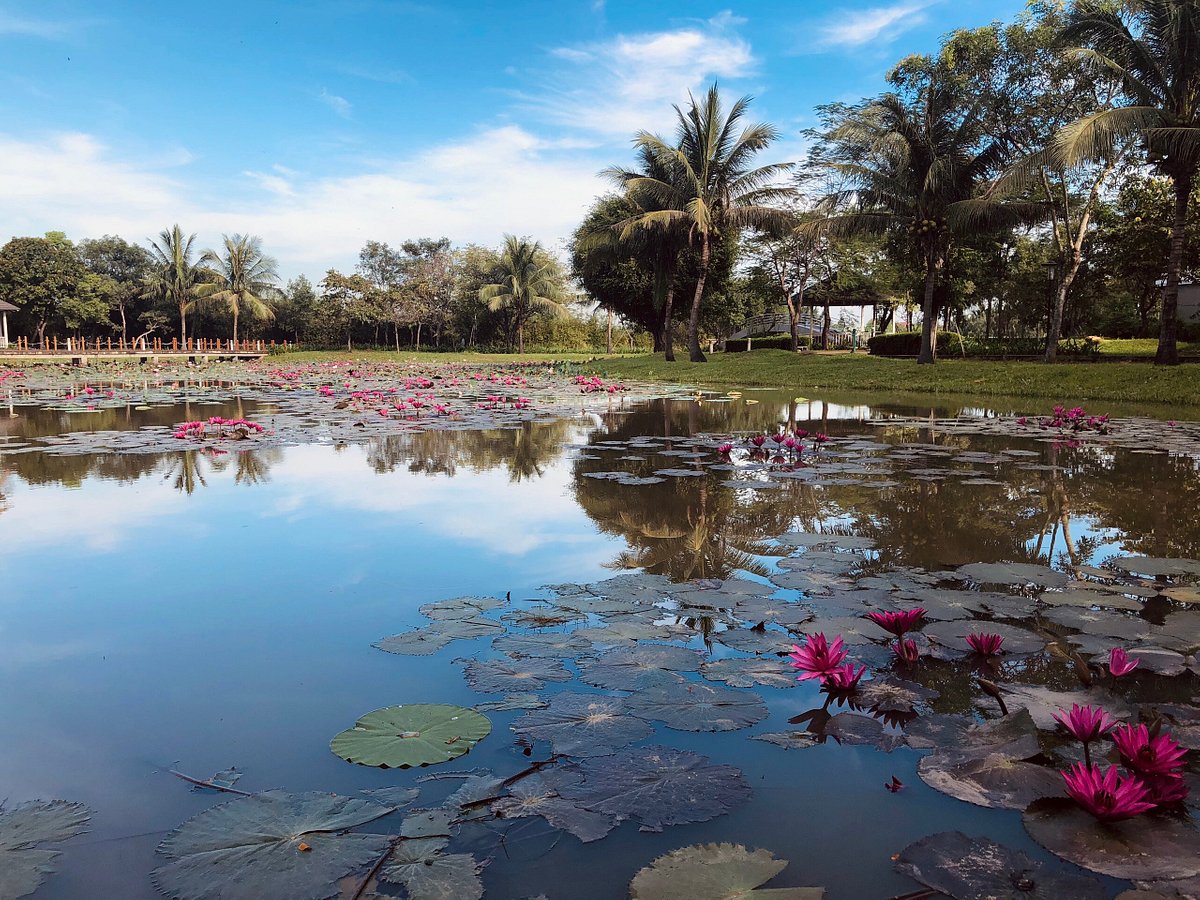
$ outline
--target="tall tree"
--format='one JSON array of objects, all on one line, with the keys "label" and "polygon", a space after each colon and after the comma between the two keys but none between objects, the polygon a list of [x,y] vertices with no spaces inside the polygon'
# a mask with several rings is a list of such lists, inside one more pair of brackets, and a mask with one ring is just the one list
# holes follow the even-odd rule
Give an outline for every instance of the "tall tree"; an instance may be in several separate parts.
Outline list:
[{"label": "tall tree", "polygon": [[1000,204],[976,202],[983,187],[1005,160],[1005,143],[986,137],[982,132],[978,102],[970,103],[935,69],[919,86],[905,95],[892,92],[854,106],[834,105],[821,109],[827,127],[820,133],[813,163],[826,173],[833,187],[821,203],[827,217],[819,225],[843,233],[892,231],[903,235],[920,260],[923,268],[922,333],[918,363],[929,364],[935,362],[939,286],[955,236],[976,229],[986,218],[999,216]]},{"label": "tall tree", "polygon": [[560,313],[566,294],[561,271],[553,259],[548,256],[539,243],[507,234],[489,283],[480,289],[479,295],[492,311],[506,310],[510,313],[517,338],[519,354],[524,352],[524,327],[529,315],[538,310]]},{"label": "tall tree", "polygon": [[152,269],[153,257],[146,249],[114,235],[106,235],[100,238],[81,240],[78,246],[80,254],[88,268],[97,275],[110,279],[112,283],[111,300],[119,314],[122,339],[128,339],[128,319],[132,304],[143,294],[144,284]]},{"label": "tall tree", "polygon": [[225,307],[232,317],[232,339],[237,344],[239,316],[244,313],[254,319],[269,320],[275,316],[270,302],[279,294],[278,286],[277,262],[263,252],[260,237],[235,234],[223,236],[223,245],[220,251],[209,249],[204,252],[202,260],[211,276],[196,287],[192,305],[203,303],[219,304]]},{"label": "tall tree", "polygon": [[194,259],[195,233],[185,236],[177,223],[171,229],[162,231],[157,240],[150,239],[151,252],[154,259],[152,269],[145,288],[146,295],[163,300],[173,305],[178,311],[180,322],[180,343],[186,347],[187,339],[186,318],[190,305],[195,300],[197,286],[201,283],[203,272]]},{"label": "tall tree", "polygon": [[1062,131],[1055,148],[1066,163],[1103,157],[1130,137],[1141,142],[1152,164],[1173,183],[1175,198],[1169,253],[1162,296],[1157,364],[1177,365],[1178,293],[1184,256],[1189,201],[1200,170],[1200,0],[1077,0],[1061,33],[1060,42],[1118,81],[1130,105],[1105,110],[1082,118]]},{"label": "tall tree", "polygon": [[87,273],[73,246],[61,233],[50,232],[46,237],[20,237],[11,239],[0,251],[0,298],[20,307],[22,316],[37,333],[39,346],[44,348],[47,325],[62,319],[69,306],[73,308],[80,299]]},{"label": "tall tree", "polygon": [[655,198],[657,209],[642,214],[635,225],[685,231],[699,253],[699,269],[690,307],[688,328],[689,358],[694,362],[706,361],[699,342],[700,313],[711,261],[713,242],[732,230],[769,227],[786,219],[786,214],[775,205],[793,194],[791,189],[775,183],[792,165],[786,164],[753,165],[756,156],[778,138],[778,132],[772,124],[742,124],[751,98],[742,97],[726,111],[715,83],[700,102],[692,96],[687,112],[676,105],[677,132],[674,144],[645,131],[636,138],[638,148],[654,160],[661,173],[626,179],[625,184],[634,195]]}]

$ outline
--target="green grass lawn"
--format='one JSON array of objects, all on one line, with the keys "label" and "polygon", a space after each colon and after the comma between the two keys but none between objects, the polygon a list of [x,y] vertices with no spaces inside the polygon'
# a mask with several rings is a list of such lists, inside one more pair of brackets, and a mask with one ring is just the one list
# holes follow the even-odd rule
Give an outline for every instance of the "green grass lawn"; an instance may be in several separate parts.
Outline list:
[{"label": "green grass lawn", "polygon": [[[1140,357],[1153,358],[1156,354],[1158,343],[1157,338],[1119,339],[1105,338],[1101,340],[1099,351],[1102,356],[1133,357]],[[1179,356],[1200,356],[1200,343],[1192,343],[1180,341],[1178,345]]]},{"label": "green grass lawn", "polygon": [[822,390],[1044,398],[1066,403],[1101,400],[1140,403],[1165,403],[1181,406],[1200,406],[1200,365],[1187,364],[1176,367],[1156,367],[1148,362],[1064,363],[1049,365],[1033,362],[1008,362],[948,359],[931,366],[918,366],[913,360],[880,358],[861,354],[793,354],[786,351],[765,350],[748,353],[714,354],[707,363],[665,362],[661,356],[601,357],[582,365],[582,370],[610,379],[653,381],[711,386],[778,387],[799,390]]}]

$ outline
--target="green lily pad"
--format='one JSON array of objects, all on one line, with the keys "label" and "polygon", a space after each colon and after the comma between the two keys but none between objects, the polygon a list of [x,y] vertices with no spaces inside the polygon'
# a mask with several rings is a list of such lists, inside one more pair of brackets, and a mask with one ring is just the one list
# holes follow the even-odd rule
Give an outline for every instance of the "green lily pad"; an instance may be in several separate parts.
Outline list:
[{"label": "green lily pad", "polygon": [[437,704],[412,704],[382,708],[362,716],[353,727],[335,736],[330,745],[332,751],[347,761],[363,765],[391,768],[404,768],[442,763],[466,754],[492,730],[488,718],[473,710],[456,706]]},{"label": "green lily pad", "polygon": [[61,855],[59,851],[39,848],[38,844],[64,841],[83,832],[90,817],[88,809],[81,804],[58,800],[25,803],[6,810],[0,807],[0,897],[13,900],[34,893],[45,877],[53,872],[56,859]]},{"label": "green lily pad", "polygon": [[639,871],[630,884],[630,900],[735,900],[769,896],[775,900],[821,900],[825,890],[819,887],[756,889],[773,878],[787,866],[787,861],[777,859],[767,850],[749,850],[743,846],[723,843],[692,846],[675,850],[654,860],[651,865]]}]

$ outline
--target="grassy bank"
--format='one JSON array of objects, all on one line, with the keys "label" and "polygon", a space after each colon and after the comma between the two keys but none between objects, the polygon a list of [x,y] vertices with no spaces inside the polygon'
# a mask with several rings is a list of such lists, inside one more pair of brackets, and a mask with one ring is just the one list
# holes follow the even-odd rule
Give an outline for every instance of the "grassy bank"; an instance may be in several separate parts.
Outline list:
[{"label": "grassy bank", "polygon": [[654,381],[712,386],[754,386],[809,390],[823,390],[1042,398],[1069,403],[1098,400],[1200,406],[1200,364],[1158,368],[1147,362],[1115,363],[1063,363],[1052,365],[1030,362],[943,360],[932,366],[918,366],[914,361],[872,357],[862,354],[798,355],[783,351],[712,355],[708,363],[666,362],[659,356],[598,358],[582,365],[583,370],[611,379]]}]

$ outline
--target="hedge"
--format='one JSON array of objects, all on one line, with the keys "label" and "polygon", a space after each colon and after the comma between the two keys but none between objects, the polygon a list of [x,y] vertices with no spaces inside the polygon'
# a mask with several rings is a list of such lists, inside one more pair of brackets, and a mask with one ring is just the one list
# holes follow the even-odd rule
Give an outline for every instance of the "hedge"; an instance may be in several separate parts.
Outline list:
[{"label": "hedge", "polygon": [[[955,332],[939,331],[937,335],[937,355],[977,357],[996,356],[1041,356],[1045,349],[1045,338],[996,338],[985,340],[980,338],[964,337]],[[872,355],[892,357],[914,357],[919,355],[921,332],[902,332],[872,336],[867,343],[869,351]],[[1089,338],[1070,338],[1059,341],[1059,355],[1075,357],[1096,357],[1099,352],[1099,342]]]},{"label": "hedge", "polygon": [[[755,350],[774,349],[791,350],[791,340],[790,335],[755,337],[750,339],[750,349]],[[725,347],[726,352],[744,352],[747,348],[747,339],[737,339],[735,340],[727,340]],[[808,336],[800,336],[798,341],[800,349],[805,350],[811,349],[812,338]]]},{"label": "hedge", "polygon": [[[898,332],[873,336],[866,342],[871,355],[894,357],[918,356],[920,351],[921,332]],[[956,332],[941,331],[937,332],[937,355],[961,355],[961,336]]]}]

